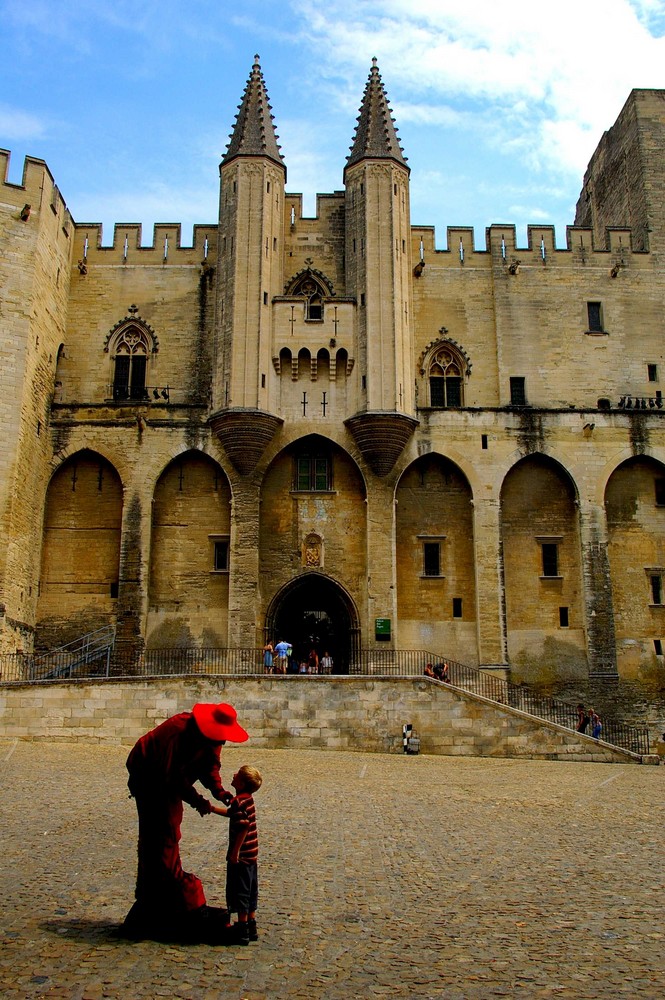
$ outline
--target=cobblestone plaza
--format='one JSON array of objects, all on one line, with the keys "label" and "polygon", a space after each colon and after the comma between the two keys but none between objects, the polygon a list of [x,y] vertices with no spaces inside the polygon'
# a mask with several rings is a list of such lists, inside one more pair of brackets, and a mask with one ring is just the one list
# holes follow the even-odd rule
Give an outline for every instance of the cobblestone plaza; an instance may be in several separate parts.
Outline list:
[{"label": "cobblestone plaza", "polygon": [[[132,903],[135,869],[136,813],[126,789],[125,747],[4,740],[0,745],[3,789],[1,811],[3,909],[0,914],[0,993],[3,997],[84,1000],[167,997],[263,1000],[391,997],[400,1000],[478,1000],[489,997],[662,998],[665,981],[662,844],[664,768],[658,767],[307,751],[224,748],[222,760],[224,781],[246,761],[262,769],[265,783],[256,798],[261,839],[259,941],[248,948],[131,943],[113,933]],[[182,846],[183,864],[202,878],[211,904],[223,903],[226,826],[223,819],[186,810]]]}]

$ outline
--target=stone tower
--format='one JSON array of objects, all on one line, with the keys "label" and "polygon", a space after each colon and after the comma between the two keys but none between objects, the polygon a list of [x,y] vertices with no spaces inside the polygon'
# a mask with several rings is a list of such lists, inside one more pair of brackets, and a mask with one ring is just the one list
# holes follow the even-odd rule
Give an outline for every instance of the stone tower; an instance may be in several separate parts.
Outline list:
[{"label": "stone tower", "polygon": [[348,426],[365,458],[376,473],[382,475],[391,469],[416,425],[413,400],[410,208],[409,203],[409,170],[399,142],[376,60],[374,59],[364,93],[354,139],[345,169],[346,205],[346,270],[347,292],[355,296],[358,305],[357,322],[359,361],[363,376],[360,412],[349,420]]},{"label": "stone tower", "polygon": [[662,253],[665,249],[665,175],[662,169],[662,158],[665,145],[665,93],[661,90],[635,89],[631,93],[614,125],[604,133],[585,173],[583,188],[577,204],[575,225],[593,228],[597,246],[605,246],[607,227],[623,227],[632,229],[632,249]]},{"label": "stone tower", "polygon": [[235,466],[242,474],[251,471],[281,421],[272,414],[267,374],[271,360],[272,334],[272,298],[283,290],[282,219],[286,171],[274,127],[269,100],[259,62],[256,57],[245,89],[229,144],[220,167],[219,244],[216,326],[216,357],[211,424]]}]

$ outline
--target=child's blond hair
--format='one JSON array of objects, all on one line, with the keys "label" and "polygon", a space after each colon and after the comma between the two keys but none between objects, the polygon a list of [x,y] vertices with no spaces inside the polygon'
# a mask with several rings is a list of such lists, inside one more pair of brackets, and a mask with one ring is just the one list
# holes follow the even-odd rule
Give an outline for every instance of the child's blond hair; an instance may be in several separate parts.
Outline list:
[{"label": "child's blond hair", "polygon": [[244,765],[237,772],[242,778],[244,786],[250,793],[256,791],[262,786],[262,776],[258,769],[249,765]]}]

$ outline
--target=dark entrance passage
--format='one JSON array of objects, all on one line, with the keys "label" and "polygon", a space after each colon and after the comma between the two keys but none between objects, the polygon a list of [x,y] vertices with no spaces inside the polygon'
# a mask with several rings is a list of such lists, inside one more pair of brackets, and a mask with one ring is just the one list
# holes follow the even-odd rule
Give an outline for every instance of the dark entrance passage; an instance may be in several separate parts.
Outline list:
[{"label": "dark entrance passage", "polygon": [[276,643],[281,637],[293,645],[293,654],[297,661],[306,660],[310,651],[314,646],[320,659],[327,651],[333,659],[333,673],[348,673],[350,664],[359,648],[359,629],[357,617],[353,603],[347,594],[336,584],[318,573],[310,573],[295,580],[281,591],[273,601],[266,620],[266,637]]}]

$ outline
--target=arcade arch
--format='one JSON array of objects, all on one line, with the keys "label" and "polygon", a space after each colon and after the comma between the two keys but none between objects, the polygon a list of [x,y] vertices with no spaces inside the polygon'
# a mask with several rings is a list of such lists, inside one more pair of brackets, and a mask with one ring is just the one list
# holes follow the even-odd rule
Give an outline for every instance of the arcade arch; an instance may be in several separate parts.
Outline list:
[{"label": "arcade arch", "polygon": [[[365,608],[367,599],[366,496],[364,481],[357,466],[346,452],[334,443],[319,435],[313,434],[297,440],[278,454],[268,469],[262,484],[259,525],[259,582],[262,609],[274,608],[276,595],[284,592],[284,587],[316,570],[317,613],[328,614],[338,634],[337,622],[346,620],[339,609],[336,595],[341,587],[354,608]],[[294,604],[291,612],[280,611],[288,624],[298,616]],[[305,598],[307,591],[296,588],[299,595]],[[292,627],[304,628],[299,619]],[[330,587],[323,586],[322,580],[330,581]],[[287,637],[293,644],[296,640],[293,635]]]},{"label": "arcade arch", "polygon": [[231,494],[229,482],[222,468],[212,459],[200,452],[192,451],[180,455],[167,466],[156,483],[153,501],[150,556],[149,601],[146,641],[149,648],[184,646],[225,646],[228,626],[229,549],[231,517]]},{"label": "arcade arch", "polygon": [[273,598],[266,614],[265,639],[274,643],[282,639],[292,644],[294,661],[298,663],[307,658],[311,649],[315,648],[320,659],[327,652],[333,659],[333,673],[348,673],[350,666],[360,651],[360,627],[355,603],[350,596],[338,583],[319,572],[308,572],[285,585]]},{"label": "arcade arch", "polygon": [[464,662],[477,663],[476,613],[472,497],[471,487],[464,473],[451,461],[438,454],[431,453],[414,461],[401,476],[396,493],[396,535],[397,601],[400,630],[400,646],[427,649],[442,655],[453,655]]},{"label": "arcade arch", "polygon": [[587,672],[580,531],[575,487],[569,475],[557,462],[541,454],[534,454],[518,461],[506,475],[500,492],[506,631],[508,653],[513,678],[529,681],[553,679],[558,676],[584,676]]},{"label": "arcade arch", "polygon": [[633,678],[641,669],[656,668],[661,664],[665,641],[665,483],[665,468],[663,464],[647,456],[636,456],[620,464],[608,479],[605,494],[605,505],[608,535],[608,556],[612,586],[614,617],[619,674]]},{"label": "arcade arch", "polygon": [[53,474],[47,490],[44,519],[39,592],[36,621],[36,648],[51,648],[71,641],[110,622],[115,612],[119,576],[123,499],[122,483],[117,472],[110,462],[96,452],[85,449],[69,457]]}]

